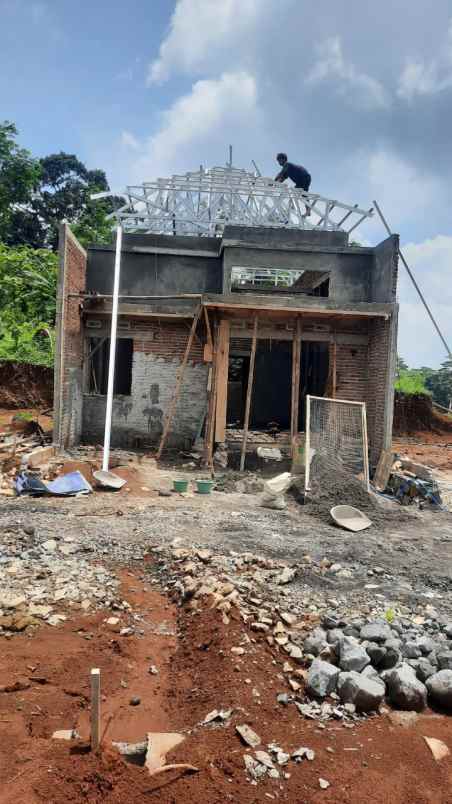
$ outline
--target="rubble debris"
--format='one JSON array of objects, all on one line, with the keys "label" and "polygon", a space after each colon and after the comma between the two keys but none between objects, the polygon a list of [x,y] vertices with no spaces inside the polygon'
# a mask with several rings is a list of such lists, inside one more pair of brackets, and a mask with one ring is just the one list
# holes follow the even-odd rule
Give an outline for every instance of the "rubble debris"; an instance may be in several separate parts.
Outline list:
[{"label": "rubble debris", "polygon": [[248,745],[253,748],[257,748],[262,742],[260,737],[246,724],[236,725],[236,730],[244,742]]},{"label": "rubble debris", "polygon": [[442,741],[436,738],[431,738],[424,736],[423,738],[427,745],[430,749],[434,759],[438,762],[450,755],[450,751],[447,745]]}]

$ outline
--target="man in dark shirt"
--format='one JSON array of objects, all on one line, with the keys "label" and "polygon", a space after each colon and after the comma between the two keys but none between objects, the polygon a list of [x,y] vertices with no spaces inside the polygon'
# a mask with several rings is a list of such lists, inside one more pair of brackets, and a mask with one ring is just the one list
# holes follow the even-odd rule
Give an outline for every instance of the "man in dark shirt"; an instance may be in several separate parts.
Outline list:
[{"label": "man in dark shirt", "polygon": [[[294,182],[296,188],[301,189],[307,192],[309,189],[311,181],[311,177],[308,171],[302,166],[289,162],[286,153],[278,153],[276,159],[282,169],[275,178],[275,182],[283,182],[288,178]],[[311,211],[310,207],[306,204],[306,216],[310,215]]]}]

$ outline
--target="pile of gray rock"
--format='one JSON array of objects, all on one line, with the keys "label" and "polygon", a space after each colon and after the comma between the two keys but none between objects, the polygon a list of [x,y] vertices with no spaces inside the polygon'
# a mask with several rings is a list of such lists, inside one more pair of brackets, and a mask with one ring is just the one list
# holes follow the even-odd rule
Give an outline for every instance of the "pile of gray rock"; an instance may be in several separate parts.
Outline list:
[{"label": "pile of gray rock", "polygon": [[[386,617],[341,617],[335,609],[321,615],[321,625],[312,629],[313,613],[304,609],[299,598],[296,604],[291,601],[286,590],[297,577],[297,569],[253,554],[232,554],[227,557],[203,549],[174,547],[170,554],[172,580],[167,585],[177,593],[181,603],[195,609],[206,604],[218,609],[227,625],[233,609],[237,610],[256,638],[263,638],[286,659],[280,679],[289,685],[290,691],[278,694],[279,704],[295,703],[302,715],[322,720],[331,717],[353,720],[378,710],[384,700],[400,709],[420,711],[430,702],[452,711],[452,624],[441,618],[429,603],[430,617],[420,617],[413,612],[410,616],[395,617],[391,610]],[[168,569],[168,552],[160,550],[166,555],[159,560]],[[174,581],[174,569],[180,577]],[[246,648],[236,649],[245,654]]]},{"label": "pile of gray rock", "polygon": [[115,606],[119,603],[118,598],[119,579],[108,569],[86,558],[86,544],[69,536],[57,535],[53,538],[42,538],[31,525],[5,534],[0,545],[0,635],[6,636],[44,621],[51,626],[57,626],[67,618],[67,607],[74,607],[87,612],[97,608]]},{"label": "pile of gray rock", "polygon": [[377,711],[384,699],[395,706],[405,710],[422,711],[429,701],[445,709],[452,709],[452,623],[431,622],[427,627],[414,625],[411,621],[376,619],[367,621],[356,619],[348,624],[330,615],[323,617],[322,626],[315,629],[304,641],[304,654],[306,661],[311,662],[306,684],[307,693],[317,699],[323,699],[333,693],[344,703],[351,703],[361,712]]}]

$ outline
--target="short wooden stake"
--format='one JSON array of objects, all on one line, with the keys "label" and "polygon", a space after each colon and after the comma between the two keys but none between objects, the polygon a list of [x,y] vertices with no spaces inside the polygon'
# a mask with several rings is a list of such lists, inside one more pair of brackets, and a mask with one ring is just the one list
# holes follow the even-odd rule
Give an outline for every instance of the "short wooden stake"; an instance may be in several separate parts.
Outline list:
[{"label": "short wooden stake", "polygon": [[91,672],[91,751],[97,751],[100,744],[100,669],[92,669]]}]

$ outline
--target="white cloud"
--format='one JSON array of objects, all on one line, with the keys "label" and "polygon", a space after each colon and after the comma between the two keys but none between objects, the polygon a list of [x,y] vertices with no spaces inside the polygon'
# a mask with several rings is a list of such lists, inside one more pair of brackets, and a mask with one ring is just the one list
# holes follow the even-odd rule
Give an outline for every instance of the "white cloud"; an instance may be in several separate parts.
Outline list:
[{"label": "white cloud", "polygon": [[129,162],[129,178],[141,181],[156,177],[197,168],[201,162],[209,167],[208,154],[220,151],[225,155],[228,142],[233,141],[232,135],[243,137],[245,132],[256,127],[258,115],[257,90],[255,78],[246,72],[223,73],[218,79],[200,80],[193,84],[190,93],[180,97],[163,113],[161,127],[152,137],[141,143],[129,132],[122,132],[121,142],[135,152],[140,151]]},{"label": "white cloud", "polygon": [[170,31],[160,46],[159,57],[149,66],[148,83],[160,83],[168,79],[173,72],[180,71],[185,72],[196,71],[205,66],[207,62],[214,67],[217,58],[219,48],[227,47],[229,43],[236,46],[241,34],[251,29],[268,4],[268,0],[223,0],[216,2],[209,0],[178,0],[170,24]]},{"label": "white cloud", "polygon": [[139,141],[130,131],[125,130],[121,132],[120,142],[124,146],[130,148],[134,150],[139,150],[141,146]]},{"label": "white cloud", "polygon": [[[410,243],[402,247],[403,253],[449,346],[452,344],[452,328],[450,312],[452,301],[452,286],[449,280],[452,262],[452,236],[438,235],[419,243]],[[400,307],[398,352],[406,359],[410,366],[417,367],[428,365],[437,368],[446,358],[445,349],[436,332],[403,265],[399,261],[399,291]]]},{"label": "white cloud", "polygon": [[397,94],[404,99],[410,101],[417,95],[433,95],[452,88],[452,19],[449,24],[445,45],[439,48],[438,54],[428,62],[424,60],[407,62],[400,77]]},{"label": "white cloud", "polygon": [[323,82],[330,81],[335,84],[336,92],[351,102],[355,103],[364,108],[374,109],[387,107],[390,102],[389,96],[384,87],[378,80],[365,73],[358,70],[355,65],[344,57],[341,39],[338,35],[327,39],[316,47],[318,58],[308,75],[305,83],[314,85]]}]

